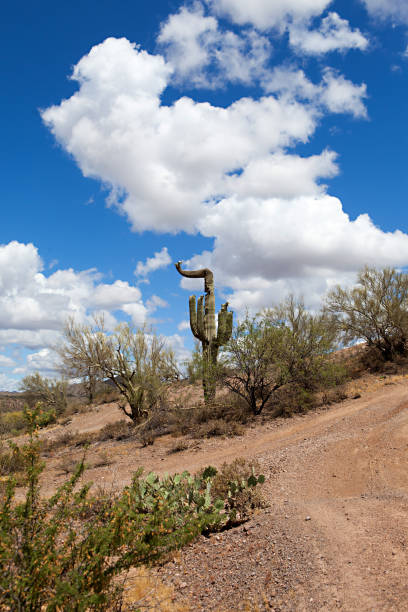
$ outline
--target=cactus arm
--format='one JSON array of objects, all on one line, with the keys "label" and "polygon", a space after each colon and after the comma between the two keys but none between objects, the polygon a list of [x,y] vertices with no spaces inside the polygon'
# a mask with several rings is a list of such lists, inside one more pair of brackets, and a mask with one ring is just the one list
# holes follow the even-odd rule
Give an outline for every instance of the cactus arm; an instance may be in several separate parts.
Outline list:
[{"label": "cactus arm", "polygon": [[180,261],[175,264],[176,269],[179,273],[184,276],[190,278],[205,278],[206,274],[210,271],[207,269],[202,269],[190,271],[184,270],[183,271],[181,267],[182,261]]},{"label": "cactus arm", "polygon": [[203,302],[204,296],[200,296],[198,300],[197,307],[197,322],[198,336],[197,336],[203,343],[207,341],[209,339],[206,337],[204,320],[205,319],[204,314]]},{"label": "cactus arm", "polygon": [[222,307],[218,315],[217,343],[219,347],[227,343],[230,338],[232,333],[233,317],[233,313],[227,311],[228,303],[222,305]]},{"label": "cactus arm", "polygon": [[213,292],[214,290],[214,286],[213,275],[212,271],[206,268],[195,270],[190,271],[186,270],[182,270],[181,265],[183,261],[180,261],[175,264],[175,266],[178,272],[183,276],[189,278],[204,278],[205,282],[205,289],[206,293]]},{"label": "cactus arm", "polygon": [[200,338],[197,325],[196,303],[196,299],[195,295],[191,295],[189,299],[189,303],[190,323],[190,327],[193,334],[197,339],[201,339]]}]

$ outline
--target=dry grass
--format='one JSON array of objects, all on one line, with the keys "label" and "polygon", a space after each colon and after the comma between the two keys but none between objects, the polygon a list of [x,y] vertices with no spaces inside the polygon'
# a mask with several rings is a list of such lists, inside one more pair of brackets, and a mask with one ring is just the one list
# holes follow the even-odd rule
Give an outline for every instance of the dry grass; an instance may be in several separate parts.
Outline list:
[{"label": "dry grass", "polygon": [[68,455],[64,456],[56,466],[56,468],[59,474],[63,474],[68,475],[74,472],[75,469],[79,462],[78,460]]},{"label": "dry grass", "polygon": [[92,461],[90,465],[90,467],[94,468],[103,467],[110,465],[114,462],[113,461],[108,455],[106,451],[102,451],[102,452],[92,459]]},{"label": "dry grass", "polygon": [[146,568],[139,568],[130,570],[125,580],[125,585],[123,601],[123,609],[129,611],[134,611],[139,610],[143,612],[148,610],[158,612],[189,612],[191,608],[176,602],[175,592],[173,588],[164,584]]},{"label": "dry grass", "polygon": [[186,441],[182,440],[180,440],[174,444],[167,452],[168,454],[172,454],[182,452],[189,449],[189,445]]}]

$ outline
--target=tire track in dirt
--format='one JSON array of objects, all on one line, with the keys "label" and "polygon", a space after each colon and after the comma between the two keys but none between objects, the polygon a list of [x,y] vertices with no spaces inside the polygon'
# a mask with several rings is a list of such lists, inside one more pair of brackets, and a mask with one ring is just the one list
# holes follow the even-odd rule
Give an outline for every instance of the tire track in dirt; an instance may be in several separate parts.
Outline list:
[{"label": "tire track in dirt", "polygon": [[[401,611],[408,610],[408,573],[406,543],[408,528],[408,393],[406,385],[398,385],[363,399],[346,402],[327,411],[284,423],[279,429],[245,437],[239,454],[236,440],[206,453],[205,463],[219,463],[222,458],[230,460],[237,454],[257,457],[269,476],[266,493],[271,509],[260,518],[254,518],[248,526],[255,552],[249,552],[245,535],[223,534],[222,539],[226,547],[232,539],[236,545],[220,560],[220,548],[214,541],[193,544],[193,550],[182,551],[180,563],[171,568],[171,575],[182,571],[184,589],[194,600],[194,610],[242,610],[246,598],[250,603],[248,609],[255,609],[255,600],[261,610],[339,610],[364,612]],[[267,567],[271,568],[271,545],[279,551],[272,571],[275,577],[272,588],[266,585]],[[237,582],[231,575],[239,563],[241,580]],[[180,582],[164,572],[164,576],[180,589]],[[235,585],[233,590],[225,589],[226,577]],[[256,585],[263,585],[263,596],[256,592]],[[208,585],[208,573],[217,578]],[[200,565],[205,560],[207,572]],[[250,577],[256,572],[255,584]],[[272,543],[266,536],[273,534]],[[254,554],[259,565],[254,565]]]},{"label": "tire track in dirt", "polygon": [[[243,527],[199,540],[183,550],[178,558],[158,571],[162,579],[175,586],[178,600],[188,602],[193,610],[257,610],[291,610],[295,611],[334,610],[369,612],[408,611],[408,557],[407,552],[408,516],[408,384],[400,382],[323,410],[255,426],[239,438],[202,440],[195,447],[180,453],[168,454],[175,441],[170,435],[157,440],[153,447],[142,448],[135,440],[102,443],[89,452],[107,451],[114,460],[114,465],[88,471],[86,479],[120,487],[129,482],[136,468],[142,466],[160,473],[187,470],[195,471],[208,464],[217,466],[241,456],[258,459],[267,478],[265,493],[269,506]],[[44,480],[44,490],[56,488],[55,465],[59,457],[47,461],[49,468]],[[72,427],[76,430],[93,427],[92,414],[73,419]],[[99,424],[118,419],[107,406],[97,414]]]}]

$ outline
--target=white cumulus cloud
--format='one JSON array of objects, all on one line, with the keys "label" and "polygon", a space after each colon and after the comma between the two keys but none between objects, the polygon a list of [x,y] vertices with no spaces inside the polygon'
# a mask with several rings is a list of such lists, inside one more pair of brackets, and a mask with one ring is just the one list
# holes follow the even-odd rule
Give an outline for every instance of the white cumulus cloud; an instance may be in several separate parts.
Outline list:
[{"label": "white cumulus cloud", "polygon": [[271,28],[281,28],[289,22],[300,20],[306,20],[319,15],[331,4],[332,0],[219,0],[205,0],[215,15],[226,16],[238,24],[252,24],[262,31]]},{"label": "white cumulus cloud", "polygon": [[[168,232],[195,231],[196,220],[204,216],[214,205],[220,194],[225,194],[226,176],[285,147],[308,141],[315,129],[317,120],[321,113],[321,104],[303,104],[290,95],[279,96],[269,95],[259,99],[241,98],[224,108],[182,97],[169,106],[160,105],[159,88],[165,87],[165,77],[171,75],[163,60],[141,51],[124,39],[107,39],[82,58],[74,70],[74,76],[79,82],[80,88],[71,98],[43,112],[43,118],[58,140],[74,157],[85,175],[98,177],[112,188],[111,200],[128,216],[134,229]],[[327,73],[319,90],[328,107],[338,112],[350,112],[355,115],[363,115],[365,89],[333,73]],[[157,89],[145,83],[149,71]],[[126,71],[126,81],[113,75]],[[113,76],[111,82],[106,77],[106,65]],[[139,72],[147,76],[141,80]]]},{"label": "white cumulus cloud", "polygon": [[2,373],[0,373],[0,390],[5,391],[17,391],[19,387],[19,380],[15,378],[11,377],[6,374]]},{"label": "white cumulus cloud", "polygon": [[[376,227],[365,213],[351,220],[343,210],[340,200],[329,195],[323,181],[338,172],[335,152],[328,150],[306,157],[289,151],[293,146],[310,141],[322,116],[328,113],[347,113],[356,118],[366,118],[365,99],[367,95],[365,84],[356,84],[331,69],[324,70],[320,84],[311,82],[304,72],[290,67],[275,69],[263,83],[268,95],[256,99],[244,97],[222,107],[183,96],[167,106],[161,103],[161,95],[175,71],[159,56],[151,56],[125,40],[108,39],[91,50],[73,70],[80,89],[70,98],[44,111],[43,118],[63,147],[72,154],[85,175],[95,176],[113,189],[111,199],[120,210],[127,215],[135,230],[198,232],[214,240],[214,248],[186,262],[186,267],[209,266],[215,270],[217,287],[228,295],[234,308],[240,308],[246,299],[260,309],[289,290],[300,290],[310,302],[337,281],[349,281],[363,264],[405,266],[408,262],[408,236],[399,231],[387,233]],[[284,14],[301,8],[301,2],[225,3],[217,6],[247,14],[256,7],[262,12],[279,8]],[[168,254],[163,250],[137,265],[136,274],[144,277]],[[142,316],[144,305],[140,302],[124,303],[121,308],[135,320]],[[304,2],[305,15],[319,14],[316,2]],[[182,287],[202,287],[202,283],[182,279]],[[204,31],[216,32],[214,21],[209,20]],[[167,29],[167,41],[175,41],[175,31]],[[188,10],[177,14],[190,19]],[[322,2],[319,11],[329,3]],[[120,78],[123,69],[126,79]]]},{"label": "white cumulus cloud", "polygon": [[[185,263],[187,269],[209,267],[214,271],[218,287],[228,287],[233,290],[227,295],[232,307],[239,310],[247,306],[258,310],[284,298],[290,292],[303,295],[309,305],[317,306],[322,295],[336,283],[350,284],[355,278],[355,270],[365,264],[379,266],[402,266],[408,263],[408,236],[400,231],[386,233],[377,228],[365,213],[353,221],[343,212],[340,200],[325,194],[291,198],[230,198],[219,203],[218,210],[207,216],[200,226],[203,235],[216,236],[213,252],[207,251]],[[192,290],[202,290],[201,286],[183,278],[182,287]]]},{"label": "white cumulus cloud", "polygon": [[178,13],[171,15],[162,26],[158,39],[159,44],[163,50],[167,60],[174,69],[177,80],[185,81],[198,87],[214,88],[225,85],[225,82],[251,84],[260,79],[267,70],[266,65],[273,49],[267,37],[261,35],[253,29],[243,31],[238,34],[230,30],[222,30],[214,17],[204,15],[203,6],[197,3],[190,8],[182,7]]},{"label": "white cumulus cloud", "polygon": [[329,68],[324,69],[321,82],[316,84],[309,80],[304,71],[290,66],[286,67],[279,66],[272,71],[265,82],[264,87],[267,92],[277,92],[290,100],[295,99],[309,101],[318,109],[329,111],[335,113],[349,113],[356,117],[367,117],[367,111],[363,100],[367,97],[367,88],[365,83],[358,85],[347,79],[342,75]]},{"label": "white cumulus cloud", "polygon": [[343,51],[351,49],[365,50],[368,45],[368,39],[357,29],[351,29],[348,21],[341,18],[336,12],[330,12],[321,22],[317,29],[309,29],[305,23],[300,23],[292,24],[289,28],[289,39],[290,45],[300,52],[313,55],[319,55],[334,51]]},{"label": "white cumulus cloud", "polygon": [[136,276],[147,276],[151,273],[159,269],[167,267],[171,262],[171,258],[168,252],[167,247],[163,247],[161,251],[155,252],[153,257],[147,258],[145,262],[139,261],[134,272]]},{"label": "white cumulus cloud", "polygon": [[[0,346],[4,352],[7,346],[15,345],[36,352],[28,354],[25,364],[17,363],[5,355],[0,355],[0,367],[15,367],[16,374],[35,369],[50,371],[54,368],[54,355],[50,348],[56,345],[61,339],[61,331],[67,318],[72,316],[80,323],[91,323],[94,314],[104,315],[107,329],[112,330],[117,323],[114,312],[119,310],[130,316],[135,324],[140,325],[145,321],[148,315],[148,307],[144,304],[140,289],[124,281],[118,280],[111,283],[103,283],[100,273],[93,269],[83,271],[65,270],[56,270],[46,276],[42,260],[34,244],[25,244],[13,241],[4,245],[0,245]],[[160,298],[156,297],[156,308]]]},{"label": "white cumulus cloud", "polygon": [[15,365],[15,361],[9,357],[0,354],[0,367],[12,367]]},{"label": "white cumulus cloud", "polygon": [[382,18],[390,18],[398,22],[404,23],[408,23],[408,3],[404,0],[362,0],[367,10],[372,16]]},{"label": "white cumulus cloud", "polygon": [[54,351],[48,348],[44,348],[39,351],[28,355],[27,360],[26,368],[28,373],[33,372],[39,371],[43,373],[55,375],[57,374],[57,370],[58,358]]}]

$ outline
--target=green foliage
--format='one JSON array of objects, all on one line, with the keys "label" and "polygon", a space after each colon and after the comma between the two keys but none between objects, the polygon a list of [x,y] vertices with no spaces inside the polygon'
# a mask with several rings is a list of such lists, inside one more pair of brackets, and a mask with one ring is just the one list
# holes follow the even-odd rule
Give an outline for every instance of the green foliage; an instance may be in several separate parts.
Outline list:
[{"label": "green foliage", "polygon": [[145,327],[137,329],[126,323],[120,323],[111,335],[105,331],[103,318],[96,318],[94,326],[81,326],[72,319],[68,320],[64,331],[65,345],[60,349],[60,353],[75,355],[76,363],[85,371],[92,371],[96,377],[109,380],[118,390],[124,401],[120,406],[124,413],[136,422],[146,418],[162,399],[166,389],[166,383],[177,378],[179,373],[172,350],[166,347],[164,340]]},{"label": "green foliage", "polygon": [[336,332],[329,315],[322,313],[314,315],[307,312],[302,302],[297,302],[290,296],[285,302],[254,317],[248,315],[235,329],[232,337],[225,349],[227,367],[225,375],[225,383],[228,388],[246,401],[253,414],[260,414],[263,409],[276,391],[286,385],[296,385],[301,389],[312,391],[340,377],[340,368],[329,360],[329,356],[336,346]]},{"label": "green foliage", "polygon": [[270,326],[262,317],[251,317],[247,314],[244,320],[235,328],[231,339],[225,348],[225,353],[227,366],[225,372],[225,385],[233,392],[239,395],[248,405],[253,414],[259,414],[275,391],[288,381],[288,375],[283,358],[285,343],[287,334],[284,328]]},{"label": "green foliage", "polygon": [[227,500],[226,506],[229,512],[234,512],[235,517],[241,520],[245,519],[253,509],[262,507],[264,503],[258,484],[263,484],[265,477],[259,474],[260,468],[258,462],[241,457],[236,459],[230,464],[224,463],[218,471],[210,466],[203,471],[202,477],[213,477],[212,490],[214,497]]},{"label": "green foliage", "polygon": [[15,435],[26,430],[26,426],[27,424],[25,419],[23,410],[18,410],[10,412],[4,413],[0,415],[0,435]]},{"label": "green foliage", "polygon": [[198,341],[195,341],[194,350],[192,351],[191,358],[184,363],[186,370],[187,376],[190,383],[193,384],[203,379],[203,359],[200,344]]},{"label": "green foliage", "polygon": [[84,459],[78,464],[73,475],[51,498],[44,500],[40,497],[39,479],[43,466],[39,457],[39,443],[36,437],[40,406],[26,412],[30,427],[30,441],[20,448],[13,446],[13,452],[18,454],[25,468],[27,487],[24,501],[18,503],[15,497],[15,481],[10,478],[0,509],[0,609],[7,611],[108,610],[120,603],[121,585],[113,578],[133,565],[154,563],[170,551],[182,546],[204,531],[219,529],[238,520],[236,500],[243,490],[251,489],[264,479],[253,472],[246,478],[232,478],[226,495],[216,498],[211,488],[217,475],[215,468],[207,468],[202,475],[193,476],[186,472],[161,478],[152,472],[142,477],[142,468],[136,472],[130,485],[114,497],[105,497],[96,502],[89,493],[90,484],[78,485],[84,470]]},{"label": "green foliage", "polygon": [[62,380],[53,380],[42,377],[38,372],[32,375],[29,375],[23,378],[20,385],[20,389],[24,392],[25,398],[31,406],[38,402],[42,403],[44,407],[48,409],[51,414],[52,410],[56,415],[60,415],[64,413],[67,407],[67,401],[66,397],[67,387],[67,383]]},{"label": "green foliage", "polygon": [[20,454],[13,445],[9,446],[8,451],[3,442],[0,447],[0,476],[7,476],[11,474],[21,471],[24,467],[24,463]]},{"label": "green foliage", "polygon": [[370,267],[366,267],[359,273],[356,286],[349,290],[337,286],[327,296],[326,305],[327,311],[334,315],[338,331],[342,334],[344,343],[348,343],[358,340],[365,340],[369,348],[375,349],[384,361],[393,360],[400,356],[406,356],[408,351],[407,341],[408,337],[408,274],[398,272],[394,269],[387,268],[380,270]]}]

